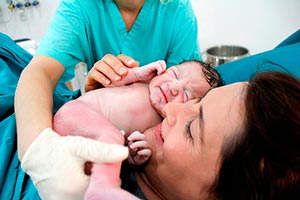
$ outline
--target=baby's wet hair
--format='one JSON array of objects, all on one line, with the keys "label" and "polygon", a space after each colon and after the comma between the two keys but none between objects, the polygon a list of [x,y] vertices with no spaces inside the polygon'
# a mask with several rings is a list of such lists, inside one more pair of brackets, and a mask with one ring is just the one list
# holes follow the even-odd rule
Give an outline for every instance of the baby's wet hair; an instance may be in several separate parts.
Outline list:
[{"label": "baby's wet hair", "polygon": [[224,84],[224,82],[221,76],[215,68],[209,63],[204,62],[199,60],[187,60],[182,62],[194,62],[199,63],[199,66],[202,67],[203,74],[204,74],[206,79],[210,86],[214,88],[215,87],[223,86]]}]

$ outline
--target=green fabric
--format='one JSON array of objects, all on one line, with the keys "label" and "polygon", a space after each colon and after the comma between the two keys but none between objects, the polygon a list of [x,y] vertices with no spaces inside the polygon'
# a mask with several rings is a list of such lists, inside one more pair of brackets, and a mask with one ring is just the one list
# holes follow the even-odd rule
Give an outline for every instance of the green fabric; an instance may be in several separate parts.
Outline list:
[{"label": "green fabric", "polygon": [[[14,111],[14,98],[16,86],[21,73],[25,66],[28,64],[32,57],[29,53],[17,45],[11,38],[4,34],[0,33],[0,86],[1,84],[0,93],[0,199],[7,199],[18,200],[22,199],[27,200],[33,200],[40,199],[38,194],[29,177],[22,170],[18,159],[16,129],[16,121]],[[79,96],[79,92],[72,92],[68,90],[64,83],[59,83],[54,94],[54,112],[62,105],[66,102]]]},{"label": "green fabric", "polygon": [[114,55],[123,54],[130,56],[139,62],[141,66],[157,60],[165,60],[168,66],[174,65],[180,63],[185,60],[195,59],[197,60],[201,59],[197,38],[197,21],[190,3],[188,0],[174,0],[167,4],[163,4],[158,0],[147,0],[141,10],[134,24],[129,32],[126,32],[126,27],[116,4],[111,0],[71,0],[63,0],[59,6],[57,11],[45,36],[42,40],[36,54],[41,54],[50,56],[58,60],[67,68],[67,72],[62,76],[65,82],[73,77],[75,64],[82,62],[87,63],[88,70],[99,60],[105,55],[109,53]]},{"label": "green fabric", "polygon": [[290,74],[300,79],[300,58],[299,60],[300,52],[300,29],[295,32],[286,39],[280,43],[277,47],[272,50],[255,55],[250,56],[242,59],[217,66],[216,68],[221,75],[226,85],[227,84],[242,81],[246,81],[257,72],[273,70],[285,72]]}]

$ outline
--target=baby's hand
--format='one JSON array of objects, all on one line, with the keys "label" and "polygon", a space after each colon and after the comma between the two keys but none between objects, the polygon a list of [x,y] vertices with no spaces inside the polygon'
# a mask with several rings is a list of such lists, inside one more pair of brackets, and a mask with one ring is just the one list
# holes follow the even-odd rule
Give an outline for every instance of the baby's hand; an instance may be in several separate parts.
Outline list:
[{"label": "baby's hand", "polygon": [[138,165],[142,165],[144,163],[150,158],[151,154],[151,150],[149,149],[147,141],[145,139],[145,135],[137,131],[135,131],[127,138],[128,142],[129,152],[130,156],[129,154],[128,160],[130,164]]},{"label": "baby's hand", "polygon": [[152,79],[155,75],[159,75],[165,72],[166,70],[166,64],[164,60],[158,60],[160,61],[153,62],[138,68],[134,68],[139,70],[136,73],[137,80],[142,81],[148,81]]}]

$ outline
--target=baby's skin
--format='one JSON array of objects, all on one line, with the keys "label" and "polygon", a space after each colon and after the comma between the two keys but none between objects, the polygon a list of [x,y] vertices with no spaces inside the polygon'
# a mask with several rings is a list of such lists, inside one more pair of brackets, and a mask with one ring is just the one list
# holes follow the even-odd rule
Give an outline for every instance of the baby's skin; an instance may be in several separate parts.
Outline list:
[{"label": "baby's skin", "polygon": [[[149,81],[153,76],[164,72],[166,68],[164,61],[159,61],[142,67],[129,69],[127,79],[122,80],[124,84],[140,81],[129,85],[118,87],[103,88],[89,92],[75,100],[70,101],[58,110],[54,117],[54,130],[62,135],[77,135],[95,139],[104,142],[124,145],[125,140],[120,130],[125,132],[126,143],[131,147],[130,152],[134,157],[128,158],[129,162],[137,164],[142,164],[150,157],[151,153],[144,138],[144,135],[139,132],[144,132],[148,127],[156,126],[161,120],[161,117],[151,105],[149,98],[148,84],[142,81]],[[117,163],[103,164],[94,164],[91,170],[90,182],[85,195],[85,199],[112,199],[111,195],[116,195],[113,199],[129,199],[136,198],[129,193],[120,189],[119,176],[121,166],[121,162]]]},{"label": "baby's skin", "polygon": [[[54,117],[54,130],[60,134],[65,135],[77,135],[92,138],[104,142],[122,144],[120,145],[128,144],[131,155],[128,160],[131,163],[139,165],[144,163],[150,157],[151,153],[144,136],[141,132],[143,132],[147,129],[155,126],[161,122],[161,118],[164,114],[163,110],[165,105],[170,102],[182,103],[205,94],[211,87],[207,80],[200,63],[194,62],[185,62],[179,65],[171,67],[166,71],[166,65],[164,61],[156,61],[140,68],[136,67],[128,70],[128,75],[119,83],[108,88],[103,88],[89,92],[75,100],[68,102],[58,111]],[[115,195],[127,192],[123,191],[119,193],[114,191],[121,190],[119,186],[119,176],[121,163],[114,163],[112,164],[94,164],[91,174],[90,183],[87,189],[86,195],[86,199],[105,199],[103,194],[108,194],[109,199],[113,198],[108,191],[113,190]],[[119,198],[115,197],[114,199],[130,199],[123,196]],[[121,130],[125,132],[125,138],[120,134]],[[119,84],[124,86],[117,87]],[[90,170],[86,171],[90,174]]]},{"label": "baby's skin", "polygon": [[[111,124],[111,123],[102,113],[98,112],[86,111],[85,103],[73,101],[62,112],[68,112],[70,116],[85,116],[84,118],[89,123],[82,123],[85,124],[90,124],[87,126],[81,126],[80,130],[76,129],[74,131],[68,127],[61,127],[64,125],[59,123],[60,119],[59,118],[63,116],[61,112],[55,115],[55,125],[54,130],[65,135],[71,134],[72,135],[78,135],[95,139],[104,142],[108,143],[124,145],[124,137],[116,127]],[[121,189],[120,186],[119,175],[122,162],[116,163],[98,163],[93,165],[91,172],[86,172],[91,175],[89,185],[86,191],[84,198],[89,200],[96,199],[111,199],[113,196],[113,199],[135,199],[135,197],[131,194]],[[67,118],[62,120],[68,120]],[[90,170],[89,168],[84,170]]]}]

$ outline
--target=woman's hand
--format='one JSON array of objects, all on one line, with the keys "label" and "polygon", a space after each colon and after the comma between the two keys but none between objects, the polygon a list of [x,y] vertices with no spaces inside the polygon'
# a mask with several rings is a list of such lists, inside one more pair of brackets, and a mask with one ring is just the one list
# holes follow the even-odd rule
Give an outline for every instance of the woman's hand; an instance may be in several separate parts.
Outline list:
[{"label": "woman's hand", "polygon": [[123,77],[127,75],[127,68],[130,68],[139,66],[139,63],[132,58],[128,56],[121,54],[116,57],[110,54],[106,54],[102,59],[95,63],[93,67],[89,72],[86,78],[85,86],[85,90],[88,91],[93,90],[99,88],[102,84],[105,88],[106,87],[113,83],[120,81]]},{"label": "woman's hand", "polygon": [[30,176],[42,199],[83,199],[84,195],[89,183],[89,176],[84,173],[84,167],[86,162],[89,161],[96,163],[110,163],[119,162],[127,158],[128,154],[128,149],[120,145],[109,144],[86,138],[79,136],[60,136],[50,128],[47,128],[36,138],[25,153],[21,163],[22,169]]}]

